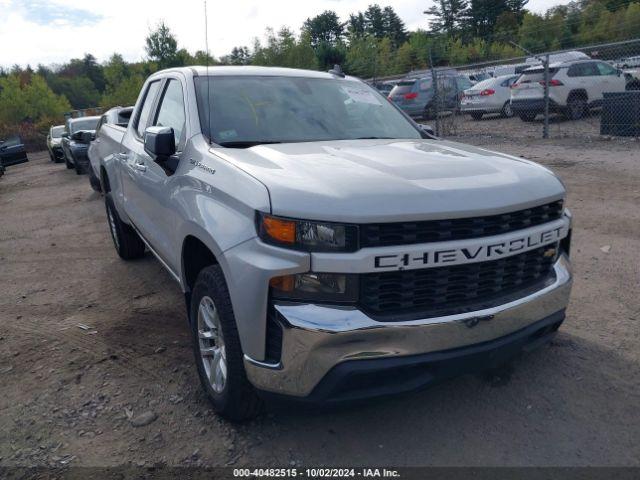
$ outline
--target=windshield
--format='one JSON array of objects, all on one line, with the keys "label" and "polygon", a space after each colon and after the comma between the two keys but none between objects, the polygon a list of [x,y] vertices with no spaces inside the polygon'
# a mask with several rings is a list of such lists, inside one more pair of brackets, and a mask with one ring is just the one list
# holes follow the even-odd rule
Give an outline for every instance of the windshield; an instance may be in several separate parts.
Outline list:
[{"label": "windshield", "polygon": [[79,131],[84,130],[95,130],[100,117],[92,117],[87,119],[77,120],[70,123],[71,132],[72,134]]},{"label": "windshield", "polygon": [[[234,147],[246,147],[262,143],[279,143],[374,138],[421,138],[419,131],[383,97],[372,88],[362,83],[348,80],[291,77],[249,76],[197,77],[195,83],[203,133],[207,136],[209,112],[213,111],[210,127],[212,141],[223,146]],[[211,98],[207,107],[207,95]]]},{"label": "windshield", "polygon": [[51,128],[51,137],[54,138],[60,138],[62,134],[64,131],[64,126],[60,125],[62,126],[56,126]]}]

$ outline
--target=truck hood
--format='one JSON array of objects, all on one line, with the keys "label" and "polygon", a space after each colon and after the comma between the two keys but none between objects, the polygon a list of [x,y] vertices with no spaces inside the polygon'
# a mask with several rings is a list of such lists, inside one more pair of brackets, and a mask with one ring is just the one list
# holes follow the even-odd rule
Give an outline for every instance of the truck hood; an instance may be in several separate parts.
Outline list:
[{"label": "truck hood", "polygon": [[269,191],[273,214],[297,218],[358,223],[453,218],[497,214],[538,205],[562,198],[565,191],[559,179],[546,168],[529,161],[483,149],[447,141],[426,140],[359,140],[261,145],[246,149],[211,149],[213,153],[232,163],[263,183]]}]

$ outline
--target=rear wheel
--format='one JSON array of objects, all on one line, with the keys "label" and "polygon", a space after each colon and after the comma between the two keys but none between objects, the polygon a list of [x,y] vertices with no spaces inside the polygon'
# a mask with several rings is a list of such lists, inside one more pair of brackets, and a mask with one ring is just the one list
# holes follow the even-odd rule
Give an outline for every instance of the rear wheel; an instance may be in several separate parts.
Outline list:
[{"label": "rear wheel", "polygon": [[125,260],[130,260],[142,257],[145,251],[145,244],[133,228],[122,221],[119,217],[110,194],[106,194],[105,201],[108,224],[114,245],[120,257]]},{"label": "rear wheel", "polygon": [[472,119],[477,121],[478,120],[482,119],[483,115],[483,112],[473,112],[469,115],[471,115]]},{"label": "rear wheel", "polygon": [[89,176],[90,184],[93,190],[100,193],[102,190],[101,186],[100,181],[95,174],[93,169],[90,165],[89,168]]},{"label": "rear wheel", "polygon": [[520,113],[519,116],[522,121],[529,122],[533,122],[535,119],[537,115],[536,113]]},{"label": "rear wheel", "polygon": [[567,103],[566,114],[567,118],[573,120],[577,120],[583,117],[585,113],[586,107],[586,103],[585,99],[581,96],[577,95],[573,95],[568,99]]},{"label": "rear wheel", "polygon": [[501,115],[506,118],[510,118],[514,116],[514,114],[512,110],[510,101],[506,101],[501,111]]},{"label": "rear wheel", "polygon": [[199,377],[203,388],[217,413],[231,421],[242,421],[256,416],[260,411],[262,404],[254,388],[247,379],[244,367],[243,356],[234,315],[226,283],[222,270],[217,264],[203,269],[199,274],[195,283],[191,297],[190,314],[194,353]]}]

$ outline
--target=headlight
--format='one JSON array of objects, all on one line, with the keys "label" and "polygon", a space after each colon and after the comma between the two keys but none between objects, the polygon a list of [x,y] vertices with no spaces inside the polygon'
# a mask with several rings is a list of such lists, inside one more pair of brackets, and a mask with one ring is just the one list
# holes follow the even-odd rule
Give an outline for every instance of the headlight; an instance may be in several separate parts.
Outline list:
[{"label": "headlight", "polygon": [[357,276],[345,274],[321,273],[309,272],[302,274],[295,274],[272,278],[270,282],[271,294],[274,299],[298,301],[345,303],[354,303],[357,299]]},{"label": "headlight", "polygon": [[358,231],[356,225],[350,225],[291,219],[273,216],[258,212],[257,217],[257,228],[259,237],[265,242],[270,244],[299,250],[321,252],[333,251],[352,252],[358,249],[357,241]]}]

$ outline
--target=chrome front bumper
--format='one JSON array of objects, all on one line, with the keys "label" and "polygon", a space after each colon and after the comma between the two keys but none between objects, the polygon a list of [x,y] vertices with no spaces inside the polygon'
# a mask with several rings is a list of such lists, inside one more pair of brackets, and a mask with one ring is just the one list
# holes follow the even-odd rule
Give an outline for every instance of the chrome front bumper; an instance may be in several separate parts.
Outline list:
[{"label": "chrome front bumper", "polygon": [[443,351],[473,345],[507,336],[566,308],[568,304],[572,281],[571,267],[567,257],[563,253],[554,266],[556,278],[552,284],[526,297],[489,309],[455,315],[403,322],[382,322],[374,320],[358,309],[306,304],[279,304],[275,306],[283,327],[282,354],[280,364],[268,364],[245,357],[245,368],[249,379],[257,389],[277,394],[296,397],[307,397],[334,366],[349,361],[394,358]]}]

